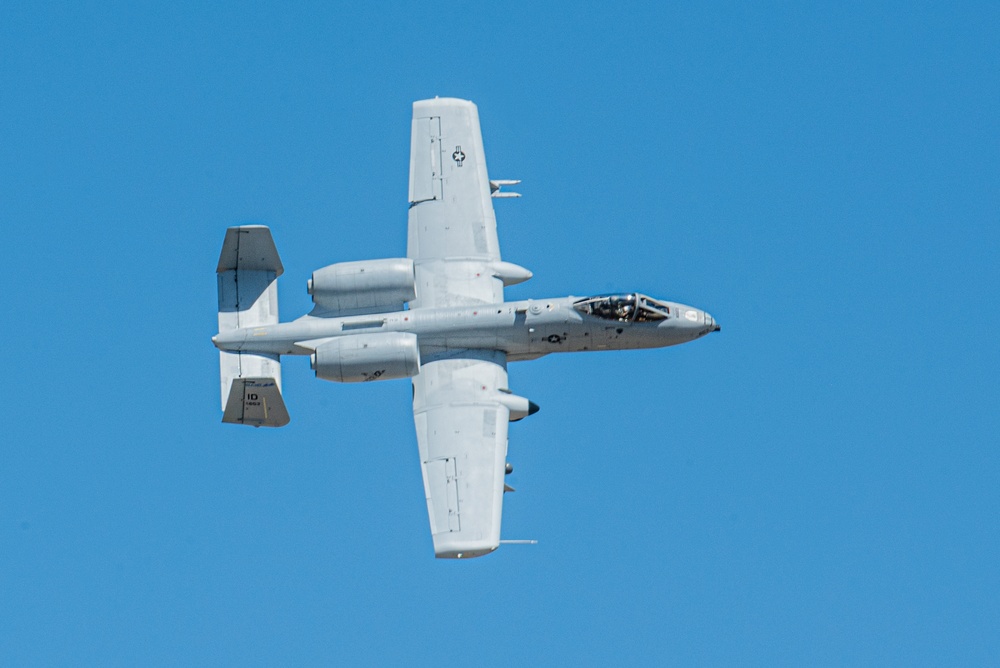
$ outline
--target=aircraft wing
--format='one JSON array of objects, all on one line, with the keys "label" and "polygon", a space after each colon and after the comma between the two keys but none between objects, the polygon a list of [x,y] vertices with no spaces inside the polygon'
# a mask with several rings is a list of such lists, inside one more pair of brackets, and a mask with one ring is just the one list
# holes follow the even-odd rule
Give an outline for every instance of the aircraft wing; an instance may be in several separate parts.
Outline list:
[{"label": "aircraft wing", "polygon": [[471,102],[449,97],[414,102],[411,135],[408,231],[408,257],[415,261],[416,298],[410,308],[496,303],[503,302],[503,284],[491,267],[501,259],[477,107]]},{"label": "aircraft wing", "polygon": [[499,351],[466,350],[452,353],[450,357],[426,362],[413,380],[414,398],[413,407],[425,493],[435,553],[438,558],[467,558],[488,554],[499,546],[508,430],[509,408],[501,402],[507,389],[506,355]]},{"label": "aircraft wing", "polygon": [[[502,303],[504,286],[531,278],[530,271],[501,261],[491,193],[509,182],[489,182],[477,107],[470,101],[444,98],[414,102],[411,137],[408,231],[408,257],[414,261],[416,298],[410,301],[410,309]],[[508,429],[512,396],[507,388],[506,354],[495,350],[447,350],[431,353],[421,350],[425,360],[413,382],[413,408],[428,512],[436,557],[467,558],[487,554],[499,547]]]}]

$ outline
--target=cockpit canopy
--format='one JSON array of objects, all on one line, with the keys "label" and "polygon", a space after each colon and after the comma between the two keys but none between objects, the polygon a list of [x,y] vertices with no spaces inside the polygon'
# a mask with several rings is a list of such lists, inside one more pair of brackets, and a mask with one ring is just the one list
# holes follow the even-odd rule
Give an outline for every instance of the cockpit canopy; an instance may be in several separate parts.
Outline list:
[{"label": "cockpit canopy", "polygon": [[664,320],[671,317],[671,310],[668,304],[637,293],[607,295],[584,298],[573,303],[573,307],[580,313],[597,317],[602,319],[623,322],[648,322]]}]

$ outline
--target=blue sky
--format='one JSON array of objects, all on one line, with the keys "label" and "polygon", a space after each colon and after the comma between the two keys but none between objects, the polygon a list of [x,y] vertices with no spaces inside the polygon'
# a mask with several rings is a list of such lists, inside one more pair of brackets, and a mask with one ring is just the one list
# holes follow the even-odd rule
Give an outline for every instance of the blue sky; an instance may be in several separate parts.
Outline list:
[{"label": "blue sky", "polygon": [[[396,3],[384,9],[358,3],[72,3],[6,3],[0,10],[0,218],[7,251],[1,303],[6,372],[0,445],[0,662],[12,665],[359,665],[464,663],[578,665],[994,665],[1000,661],[1000,502],[998,303],[1000,131],[1000,10],[996,3],[722,3],[672,7],[662,3]],[[250,222],[270,225],[286,268],[279,287],[282,315],[291,319],[310,309],[304,283],[314,269],[336,261],[404,255],[410,103],[434,95],[470,98],[479,105],[491,177],[523,179],[521,200],[496,202],[503,257],[535,272],[508,299],[636,290],[706,308],[724,325],[722,334],[666,350],[560,356],[510,366],[511,386],[543,409],[510,429],[513,494],[504,501],[504,536],[540,540],[462,564],[433,560],[406,382],[341,386],[316,380],[302,358],[284,363],[285,396],[293,422],[278,431],[245,429],[219,423],[214,269],[226,226]]]}]

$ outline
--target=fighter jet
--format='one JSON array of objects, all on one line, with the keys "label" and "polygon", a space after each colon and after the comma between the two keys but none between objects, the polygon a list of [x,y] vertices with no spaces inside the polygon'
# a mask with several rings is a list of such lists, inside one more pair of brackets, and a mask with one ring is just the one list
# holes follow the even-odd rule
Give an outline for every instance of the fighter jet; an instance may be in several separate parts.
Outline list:
[{"label": "fighter jet", "polygon": [[413,391],[413,413],[434,551],[437,558],[470,558],[489,554],[499,547],[502,503],[506,490],[508,423],[536,413],[539,406],[509,389],[507,364],[556,353],[665,347],[693,340],[721,329],[711,314],[697,308],[635,292],[504,301],[504,287],[531,279],[531,271],[501,259],[492,199],[520,195],[502,189],[520,182],[488,178],[477,106],[470,101],[438,97],[413,104],[409,180],[408,245],[406,257],[337,263],[315,271],[307,285],[315,306],[310,313],[290,322],[279,322],[276,279],[284,270],[268,227],[256,225],[228,228],[217,269],[219,333],[211,339],[220,351],[222,422],[279,428],[290,421],[281,393],[281,355],[308,355],[317,378],[346,383],[410,379]]}]

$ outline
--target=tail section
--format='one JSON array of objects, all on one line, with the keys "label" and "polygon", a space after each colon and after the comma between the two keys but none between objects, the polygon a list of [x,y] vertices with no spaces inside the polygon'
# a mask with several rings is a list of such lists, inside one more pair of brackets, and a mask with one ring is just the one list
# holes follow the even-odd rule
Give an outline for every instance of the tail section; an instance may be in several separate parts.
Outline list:
[{"label": "tail section", "polygon": [[228,399],[224,408],[223,422],[252,425],[256,427],[263,426],[279,427],[288,424],[290,420],[275,378],[253,378],[245,377],[233,379]]},{"label": "tail section", "polygon": [[[277,277],[284,271],[270,232],[265,225],[231,227],[227,230],[217,269],[218,285],[218,319],[220,332],[278,323]],[[280,393],[281,379],[279,356],[220,351],[220,374],[223,421],[261,426],[282,426],[289,421]]]}]

